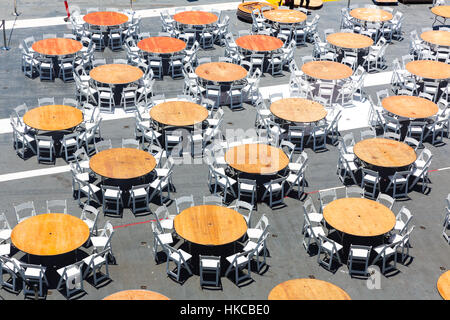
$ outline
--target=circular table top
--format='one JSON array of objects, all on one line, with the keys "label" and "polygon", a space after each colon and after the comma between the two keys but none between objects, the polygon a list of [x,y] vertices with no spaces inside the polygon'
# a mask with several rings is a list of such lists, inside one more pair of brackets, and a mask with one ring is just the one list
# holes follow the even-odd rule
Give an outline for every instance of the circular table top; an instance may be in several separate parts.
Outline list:
[{"label": "circular table top", "polygon": [[43,55],[50,56],[54,56],[69,55],[74,54],[81,50],[83,46],[81,42],[72,39],[60,38],[50,38],[37,41],[32,45],[32,49],[37,52]]},{"label": "circular table top", "polygon": [[351,300],[350,296],[341,288],[331,283],[322,280],[314,279],[304,279],[293,279],[281,283],[272,289],[268,297],[269,300]]},{"label": "circular table top", "polygon": [[448,300],[450,300],[450,270],[448,270],[440,276],[437,282],[437,288],[439,292],[443,299]]},{"label": "circular table top", "polygon": [[205,63],[199,66],[195,70],[196,75],[201,78],[209,81],[218,82],[232,82],[244,79],[247,75],[247,70],[243,67],[239,65],[231,63],[225,62],[213,62],[209,63]]},{"label": "circular table top", "polygon": [[279,118],[289,121],[294,122],[307,123],[316,122],[326,117],[327,113],[324,107],[320,103],[310,100],[302,98],[286,98],[278,100],[271,104],[270,110],[273,114]]},{"label": "circular table top", "polygon": [[186,48],[186,43],[179,39],[171,37],[151,37],[140,40],[137,45],[141,50],[151,53],[164,54],[169,54],[179,52]]},{"label": "circular table top", "polygon": [[108,84],[126,84],[134,82],[139,80],[143,75],[143,71],[139,68],[134,66],[123,64],[107,64],[98,66],[92,69],[89,74],[92,79],[98,82]]},{"label": "circular table top", "polygon": [[370,22],[382,22],[390,20],[393,18],[392,14],[389,12],[381,9],[375,8],[356,8],[352,10],[351,9],[350,14],[351,16],[359,20]]},{"label": "circular table top", "polygon": [[120,25],[124,23],[128,22],[129,19],[127,15],[122,13],[110,11],[101,11],[99,12],[93,12],[86,14],[83,18],[85,22],[91,25],[104,26],[113,26]]},{"label": "circular table top", "polygon": [[302,71],[309,76],[313,78],[327,80],[337,80],[344,79],[350,77],[353,73],[352,69],[346,65],[341,63],[330,61],[326,61],[312,61],[305,63],[302,67]]},{"label": "circular table top", "polygon": [[156,121],[160,123],[165,125],[176,126],[187,126],[202,122],[208,117],[208,110],[204,107],[195,103],[187,101],[169,101],[157,105],[150,109],[150,114],[151,118]]},{"label": "circular table top", "polygon": [[210,12],[202,11],[184,11],[182,12],[176,13],[173,17],[174,20],[181,24],[190,25],[194,25],[196,26],[213,24],[213,23],[217,22],[218,18],[216,15]]},{"label": "circular table top", "polygon": [[72,106],[60,105],[47,105],[31,109],[24,114],[23,119],[24,123],[28,126],[35,129],[45,131],[60,131],[73,128],[79,125],[83,120],[83,115],[82,111]]},{"label": "circular table top", "polygon": [[381,103],[384,109],[398,116],[413,119],[421,119],[430,117],[436,114],[439,110],[438,106],[433,102],[427,99],[414,96],[400,95],[398,96],[390,96],[383,99]]},{"label": "circular table top", "polygon": [[127,148],[111,148],[113,149],[104,150],[96,154],[91,158],[89,163],[91,170],[103,177],[114,179],[131,179],[140,177],[146,175],[154,169],[156,165],[156,160],[151,154],[142,150]]},{"label": "circular table top", "polygon": [[277,8],[277,6],[267,2],[250,1],[252,2],[248,2],[240,3],[238,6],[238,10],[242,11],[246,13],[251,14],[252,11],[258,9],[256,10],[261,10],[261,8],[266,7],[270,7],[273,9],[272,10]]},{"label": "circular table top", "polygon": [[238,240],[247,232],[247,225],[243,216],[238,212],[232,209],[223,206],[209,205],[194,206],[184,210],[174,218],[174,227],[178,235],[189,242],[201,245],[212,246],[216,246],[228,244]]},{"label": "circular table top", "polygon": [[441,6],[436,6],[431,8],[432,13],[433,13],[436,15],[446,18],[450,18],[450,6],[448,5],[445,5]]},{"label": "circular table top", "polygon": [[349,235],[364,237],[371,237],[383,235],[394,228],[396,219],[394,213],[387,207],[375,201],[363,198],[341,198],[333,201],[325,206],[323,213],[325,221],[335,229]]},{"label": "circular table top", "polygon": [[430,60],[414,60],[416,61],[411,61],[406,64],[405,67],[409,72],[417,76],[424,78],[430,79],[441,80],[446,79],[450,77],[450,65],[443,62],[436,61]]},{"label": "circular table top", "polygon": [[225,154],[225,161],[233,168],[241,172],[244,172],[252,174],[274,174],[284,169],[289,164],[289,160],[283,150],[266,144],[255,144],[244,144],[233,147],[227,150]]},{"label": "circular table top", "polygon": [[358,158],[367,163],[375,166],[387,168],[396,168],[408,166],[416,160],[416,154],[413,148],[405,143],[390,139],[380,138],[370,138],[357,142],[353,148],[354,153]]},{"label": "circular table top", "polygon": [[329,43],[335,46],[348,49],[361,49],[369,47],[373,45],[373,41],[370,37],[363,35],[354,33],[346,32],[339,32],[337,33],[329,34],[326,39]]},{"label": "circular table top", "polygon": [[432,31],[428,31],[421,33],[420,37],[425,41],[432,44],[442,46],[450,46],[450,31],[438,30],[430,30]]},{"label": "circular table top", "polygon": [[281,9],[276,9],[274,10],[268,10],[263,12],[263,16],[268,20],[275,22],[287,24],[293,24],[302,22],[306,20],[307,18],[306,14],[302,12],[297,10]]},{"label": "circular table top", "polygon": [[11,234],[11,241],[18,249],[29,254],[41,256],[51,256],[58,255],[70,252],[80,247],[88,240],[90,232],[87,224],[80,219],[69,214],[55,213],[49,213],[45,214],[41,214],[28,218],[17,225],[13,230]]},{"label": "circular table top", "polygon": [[103,300],[170,300],[169,298],[159,293],[147,290],[123,290],[125,291],[120,291],[103,298]]},{"label": "circular table top", "polygon": [[270,36],[266,35],[248,35],[237,38],[235,41],[237,46],[243,49],[256,52],[268,52],[280,49],[283,45],[283,41],[275,37]]}]

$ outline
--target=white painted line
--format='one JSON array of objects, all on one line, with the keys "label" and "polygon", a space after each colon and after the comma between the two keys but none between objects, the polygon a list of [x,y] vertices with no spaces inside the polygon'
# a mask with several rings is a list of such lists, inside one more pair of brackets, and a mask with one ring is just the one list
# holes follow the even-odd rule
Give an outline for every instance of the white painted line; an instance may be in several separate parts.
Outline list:
[{"label": "white painted line", "polygon": [[40,169],[11,173],[0,175],[0,182],[12,181],[14,180],[30,178],[61,173],[70,171],[70,167],[71,166],[68,165],[64,166],[58,166],[50,168]]}]

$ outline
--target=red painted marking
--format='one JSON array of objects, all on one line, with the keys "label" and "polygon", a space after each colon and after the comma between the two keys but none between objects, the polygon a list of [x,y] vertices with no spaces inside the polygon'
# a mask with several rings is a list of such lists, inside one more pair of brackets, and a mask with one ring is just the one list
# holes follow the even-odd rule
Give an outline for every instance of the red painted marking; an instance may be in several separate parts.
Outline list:
[{"label": "red painted marking", "polygon": [[133,223],[121,225],[113,227],[113,229],[125,227],[141,224],[149,223],[150,222],[155,221],[155,219],[151,220],[150,220],[139,222]]}]

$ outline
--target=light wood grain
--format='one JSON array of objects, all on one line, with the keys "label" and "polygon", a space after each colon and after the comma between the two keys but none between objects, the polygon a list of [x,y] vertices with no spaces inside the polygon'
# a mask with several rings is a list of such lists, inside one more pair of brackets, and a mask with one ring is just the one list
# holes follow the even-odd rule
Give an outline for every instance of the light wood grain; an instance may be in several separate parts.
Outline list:
[{"label": "light wood grain", "polygon": [[98,66],[92,69],[89,74],[92,79],[98,82],[106,84],[126,84],[134,82],[139,80],[143,76],[143,72],[140,68],[129,65],[123,64],[107,64]]},{"label": "light wood grain", "polygon": [[35,51],[43,55],[49,56],[53,56],[70,55],[74,54],[81,50],[83,46],[81,42],[72,39],[58,38],[47,38],[49,39],[40,40],[32,44],[32,49]]},{"label": "light wood grain", "polygon": [[244,172],[252,174],[274,174],[285,168],[290,161],[282,149],[265,144],[244,144],[229,148],[225,154],[225,162],[233,168],[241,172]]},{"label": "light wood grain", "polygon": [[211,205],[200,205],[186,209],[176,216],[174,220],[174,226],[176,233],[189,242],[201,245],[212,246],[216,246],[228,244],[238,240],[247,232],[247,225],[242,215],[236,211],[226,207]]},{"label": "light wood grain", "polygon": [[354,153],[358,158],[367,163],[378,167],[393,168],[405,167],[413,163],[416,159],[416,152],[407,144],[390,139],[378,138],[372,138],[363,140],[355,144],[353,149]]},{"label": "light wood grain", "polygon": [[293,24],[302,22],[306,20],[307,18],[306,14],[300,11],[295,10],[281,9],[278,9],[274,10],[263,11],[263,16],[268,20],[275,22],[287,24]]},{"label": "light wood grain", "polygon": [[433,13],[436,15],[446,18],[450,18],[450,7],[449,5],[445,5],[443,6],[436,6],[432,8],[431,9],[432,13]]},{"label": "light wood grain", "polygon": [[272,289],[268,297],[269,300],[351,300],[350,296],[341,288],[331,283],[322,280],[312,279],[293,279],[281,283]]},{"label": "light wood grain", "polygon": [[438,30],[431,30],[433,31],[428,31],[421,33],[420,37],[425,41],[432,44],[440,46],[450,46],[450,31]]},{"label": "light wood grain", "polygon": [[327,36],[326,40],[331,44],[338,47],[349,49],[361,49],[369,47],[373,44],[373,40],[369,37],[360,34],[345,32],[340,33],[334,33]]},{"label": "light wood grain", "polygon": [[86,242],[89,236],[89,228],[85,222],[78,218],[69,214],[52,213],[42,214],[31,217],[18,224],[13,230],[11,234],[11,240],[15,247],[24,252],[29,254],[41,256],[51,256],[58,255],[70,252],[78,248]]},{"label": "light wood grain", "polygon": [[330,61],[312,61],[305,63],[302,67],[302,71],[307,75],[311,77],[316,79],[329,80],[337,80],[344,79],[350,77],[353,73],[352,69],[346,65],[341,63]]},{"label": "light wood grain", "polygon": [[137,46],[142,50],[149,53],[163,54],[176,53],[181,51],[186,48],[186,43],[180,39],[169,37],[151,37],[149,38],[145,38],[138,42]]},{"label": "light wood grain", "polygon": [[439,80],[444,80],[450,78],[450,65],[442,62],[430,60],[416,60],[407,63],[405,67],[409,72],[417,76],[424,78]]},{"label": "light wood grain", "polygon": [[278,100],[271,104],[270,111],[276,116],[281,119],[293,122],[304,123],[309,123],[318,121],[326,117],[327,113],[326,109],[321,104],[314,101],[302,98],[286,98]]},{"label": "light wood grain", "polygon": [[266,2],[250,1],[252,2],[248,2],[240,3],[238,6],[238,10],[242,11],[248,14],[251,14],[252,11],[256,9],[260,10],[263,7],[271,7],[276,10],[277,6]]},{"label": "light wood grain", "polygon": [[90,160],[90,168],[97,174],[104,177],[114,179],[131,179],[143,176],[151,172],[156,167],[156,159],[149,153],[141,150],[128,148],[111,148],[113,149],[104,150],[93,156]]},{"label": "light wood grain", "polygon": [[101,11],[99,12],[93,12],[86,14],[83,18],[85,22],[91,25],[102,26],[117,26],[125,23],[129,20],[127,15],[118,12],[106,11]]},{"label": "light wood grain", "polygon": [[209,63],[206,63],[199,66],[194,70],[197,76],[205,80],[219,83],[224,82],[232,82],[244,79],[247,75],[247,70],[243,67],[239,65],[231,63],[223,62],[213,62]]},{"label": "light wood grain", "polygon": [[355,18],[362,21],[373,22],[382,22],[390,20],[393,18],[392,14],[387,11],[381,9],[375,8],[356,8],[350,11],[350,15]]},{"label": "light wood grain", "polygon": [[362,198],[343,198],[333,201],[326,205],[323,211],[324,218],[331,227],[346,234],[362,237],[372,237],[382,235],[392,230],[395,224],[395,215],[389,208],[375,201]]},{"label": "light wood grain", "polygon": [[427,99],[419,97],[413,96],[390,96],[382,99],[382,104],[383,108],[392,113],[401,117],[413,119],[418,119],[431,117],[437,113],[439,109],[437,105],[433,102]]},{"label": "light wood grain", "polygon": [[437,287],[438,291],[443,299],[446,300],[450,300],[450,270],[448,270],[440,276],[437,282]]},{"label": "light wood grain", "polygon": [[125,291],[120,291],[110,295],[104,298],[103,300],[170,300],[169,298],[159,293],[147,290],[123,290]]},{"label": "light wood grain", "polygon": [[150,115],[152,119],[160,123],[165,125],[176,126],[187,126],[202,122],[208,117],[208,110],[204,107],[195,103],[190,102],[186,101],[167,101],[169,102],[162,103],[155,106],[150,110]]},{"label": "light wood grain", "polygon": [[268,52],[280,49],[283,45],[283,41],[275,37],[270,36],[266,35],[246,35],[236,39],[236,45],[243,49],[256,52]]},{"label": "light wood grain", "polygon": [[181,24],[188,25],[193,25],[197,26],[213,24],[213,23],[217,22],[218,18],[216,15],[210,12],[202,11],[183,11],[185,12],[180,12],[175,14],[173,17],[174,20]]},{"label": "light wood grain", "polygon": [[23,118],[24,123],[28,126],[35,129],[45,131],[58,131],[70,129],[75,127],[82,123],[83,119],[83,115],[82,111],[72,106],[58,105],[47,105],[34,108],[26,112]]}]

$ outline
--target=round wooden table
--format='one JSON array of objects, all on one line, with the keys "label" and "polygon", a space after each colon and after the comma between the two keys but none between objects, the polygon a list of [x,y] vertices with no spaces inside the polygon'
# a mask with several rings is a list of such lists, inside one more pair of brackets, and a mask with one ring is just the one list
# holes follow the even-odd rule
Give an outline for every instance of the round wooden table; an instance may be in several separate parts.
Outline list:
[{"label": "round wooden table", "polygon": [[422,119],[430,117],[436,114],[439,110],[438,106],[433,102],[427,99],[419,97],[413,96],[400,95],[398,96],[391,96],[384,98],[381,102],[384,109],[391,113],[401,117],[412,119]]},{"label": "round wooden table", "polygon": [[416,154],[413,148],[405,143],[396,141],[391,139],[377,138],[371,138],[360,141],[354,145],[353,150],[355,155],[361,160],[371,165],[386,168],[397,168],[409,166],[411,164],[416,160]]},{"label": "round wooden table", "polygon": [[416,61],[411,61],[406,64],[405,67],[409,72],[419,77],[430,79],[439,80],[444,80],[450,78],[450,65],[443,62],[436,61],[430,60],[414,60]]},{"label": "round wooden table", "polygon": [[11,234],[11,240],[14,246],[26,253],[39,256],[54,256],[70,252],[75,250],[84,244],[89,239],[89,228],[85,222],[78,218],[69,214],[55,213],[49,213],[45,214],[41,214],[28,218],[17,225],[13,230]]},{"label": "round wooden table", "polygon": [[239,4],[238,7],[237,14],[240,18],[251,22],[252,18],[251,13],[255,10],[259,10],[260,12],[262,8],[270,8],[270,10],[278,9],[277,8],[277,6],[273,4],[266,2],[251,1],[249,2],[244,2]]},{"label": "round wooden table", "polygon": [[287,121],[301,123],[310,123],[319,121],[326,117],[327,112],[323,106],[319,103],[314,101],[302,98],[287,98],[278,100],[271,104],[270,111],[277,117]]},{"label": "round wooden table", "polygon": [[421,33],[420,38],[424,41],[434,45],[441,46],[450,46],[450,31],[436,30],[431,30],[433,31],[428,31]]},{"label": "round wooden table", "polygon": [[89,164],[92,171],[103,177],[113,179],[134,179],[145,175],[151,172],[156,167],[156,160],[151,154],[142,150],[127,148],[111,148],[113,149],[104,150],[94,155],[90,160]]},{"label": "round wooden table", "polygon": [[396,220],[394,213],[387,207],[373,200],[362,198],[341,198],[333,201],[325,206],[323,213],[325,221],[332,227],[337,230],[346,234],[361,237],[375,237],[385,234],[394,228]]},{"label": "round wooden table", "polygon": [[110,11],[101,11],[99,12],[92,12],[87,14],[82,18],[85,22],[91,25],[107,27],[118,26],[128,22],[129,19],[127,15],[122,13]]},{"label": "round wooden table", "polygon": [[338,32],[340,33],[335,33],[327,35],[326,41],[334,46],[346,49],[364,49],[369,47],[373,45],[373,41],[370,37],[363,35],[354,33],[346,32]]},{"label": "round wooden table", "polygon": [[189,242],[206,246],[218,246],[228,244],[236,241],[242,237],[247,231],[247,225],[245,220],[240,213],[232,209],[223,206],[209,205],[194,206],[184,210],[174,218],[174,226],[176,233]]},{"label": "round wooden table", "polygon": [[173,16],[174,20],[180,24],[185,25],[200,26],[204,26],[213,24],[218,21],[218,17],[214,14],[210,12],[202,11],[185,11],[177,13]]},{"label": "round wooden table", "polygon": [[146,290],[123,290],[125,291],[120,291],[103,298],[103,300],[170,300],[169,298],[157,292]]},{"label": "round wooden table", "polygon": [[341,80],[350,77],[353,73],[352,69],[346,65],[341,63],[330,61],[312,61],[305,63],[302,67],[302,71],[307,75],[311,77],[316,79],[329,80]]},{"label": "round wooden table", "polygon": [[156,54],[172,54],[180,52],[186,48],[186,43],[179,39],[171,37],[149,37],[142,40],[138,42],[137,46],[142,50],[149,53]]},{"label": "round wooden table", "polygon": [[50,38],[46,39],[37,41],[32,45],[32,49],[42,55],[49,56],[59,56],[72,55],[76,53],[81,50],[83,46],[81,42],[72,39],[60,38]]},{"label": "round wooden table", "polygon": [[450,6],[448,5],[445,5],[441,6],[435,6],[431,8],[431,12],[436,15],[445,18],[445,19],[450,18]]},{"label": "round wooden table", "polygon": [[285,24],[294,24],[304,22],[307,18],[306,14],[302,12],[297,10],[281,9],[277,9],[273,10],[268,10],[263,12],[263,17],[272,22],[280,23]]},{"label": "round wooden table", "polygon": [[393,17],[391,13],[387,11],[381,9],[375,8],[356,8],[350,11],[350,15],[356,19],[367,22],[383,22],[391,20]]},{"label": "round wooden table", "polygon": [[205,63],[199,66],[195,70],[195,72],[199,78],[209,81],[219,83],[229,82],[233,82],[244,79],[247,75],[247,70],[243,67],[239,65],[231,63],[223,62],[212,62],[210,63]]},{"label": "round wooden table", "polygon": [[274,51],[280,49],[283,45],[283,41],[275,37],[270,36],[266,35],[246,35],[236,39],[236,45],[242,49],[255,52],[269,52]]},{"label": "round wooden table", "polygon": [[285,168],[289,164],[289,160],[283,150],[266,144],[253,144],[244,144],[229,148],[225,154],[225,160],[229,166],[241,172],[253,174],[275,174]]},{"label": "round wooden table", "polygon": [[119,85],[126,84],[138,81],[143,75],[143,71],[139,68],[134,66],[123,64],[107,64],[98,66],[92,69],[89,74],[92,79],[98,82],[111,85]]},{"label": "round wooden table", "polygon": [[35,129],[45,131],[62,131],[77,127],[83,120],[83,115],[82,111],[72,106],[60,105],[47,105],[34,108],[26,112],[23,118],[24,123],[28,126]]},{"label": "round wooden table", "polygon": [[341,288],[331,283],[322,280],[312,279],[304,279],[292,279],[279,284],[272,289],[268,297],[269,300],[351,300],[350,296]]},{"label": "round wooden table", "polygon": [[150,109],[150,114],[151,118],[156,121],[162,124],[172,126],[190,126],[203,121],[208,117],[208,110],[204,107],[195,103],[187,101],[169,101],[157,105]]},{"label": "round wooden table", "polygon": [[437,282],[437,287],[438,291],[443,299],[446,300],[450,300],[450,270],[448,270],[440,276]]}]

